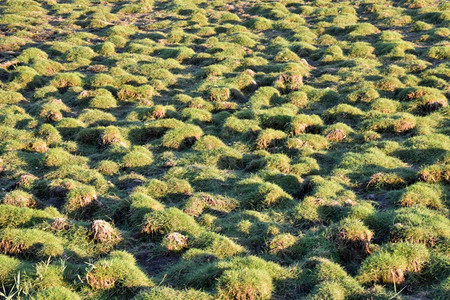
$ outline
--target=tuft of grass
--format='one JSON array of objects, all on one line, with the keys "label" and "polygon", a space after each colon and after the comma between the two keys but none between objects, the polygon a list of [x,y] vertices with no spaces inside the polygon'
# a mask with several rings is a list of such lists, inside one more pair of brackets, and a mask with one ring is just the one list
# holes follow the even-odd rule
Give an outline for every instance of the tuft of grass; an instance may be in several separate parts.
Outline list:
[{"label": "tuft of grass", "polygon": [[188,147],[195,143],[204,134],[201,128],[194,125],[188,124],[177,128],[172,129],[166,132],[162,138],[162,146],[175,149],[180,150],[186,147]]},{"label": "tuft of grass", "polygon": [[201,228],[195,220],[194,218],[184,213],[180,210],[174,207],[166,208],[167,209],[151,212],[145,216],[145,223],[143,224],[142,231],[144,233],[152,235],[159,234],[166,234],[177,231],[181,233],[185,233],[190,234],[195,236],[201,232]]},{"label": "tuft of grass", "polygon": [[268,299],[272,298],[273,286],[272,280],[268,273],[263,270],[245,268],[240,270],[226,270],[219,279],[218,284],[218,289],[219,293],[223,299]]},{"label": "tuft of grass", "polygon": [[38,300],[55,300],[59,299],[64,300],[78,300],[82,298],[76,293],[72,291],[68,288],[61,286],[55,286],[38,291],[34,297]]},{"label": "tuft of grass", "polygon": [[294,199],[282,189],[282,188],[275,184],[256,179],[248,178],[250,179],[245,179],[239,182],[237,186],[237,191],[242,198],[243,204],[246,207],[258,209],[280,205],[285,205],[290,202]]},{"label": "tuft of grass", "polygon": [[123,293],[128,293],[139,288],[146,287],[151,287],[155,285],[136,264],[136,260],[133,255],[125,251],[114,251],[106,258],[100,259],[93,265],[91,270],[87,272],[86,277],[87,283],[95,290],[106,290],[114,288],[118,288]]},{"label": "tuft of grass", "polygon": [[64,211],[71,216],[79,218],[83,218],[92,213],[94,209],[98,207],[99,203],[97,200],[98,196],[95,190],[92,186],[86,185],[81,185],[70,190],[67,194],[66,198],[66,202],[64,206]]},{"label": "tuft of grass", "polygon": [[64,252],[63,240],[61,238],[57,237],[51,233],[37,229],[29,229],[7,228],[0,231],[0,252],[7,254],[31,255],[40,258],[44,258],[52,256],[61,256]]},{"label": "tuft of grass", "polygon": [[14,190],[8,193],[7,193],[3,199],[3,204],[16,206],[19,207],[27,207],[31,208],[35,207],[37,203],[34,196],[31,194],[21,190]]},{"label": "tuft of grass", "polygon": [[418,182],[414,184],[407,187],[401,197],[399,201],[402,206],[412,206],[419,205],[431,207],[437,209],[442,209],[444,206],[442,202],[443,193],[440,187],[441,186],[433,185],[421,182]]},{"label": "tuft of grass", "polygon": [[391,241],[403,241],[413,243],[419,243],[433,246],[434,244],[444,243],[448,240],[450,232],[450,228],[448,220],[440,213],[424,207],[406,207],[398,210],[394,221],[396,222],[391,229]]},{"label": "tuft of grass", "polygon": [[426,247],[422,245],[403,243],[397,243],[395,244],[388,244],[382,247],[373,254],[364,260],[359,270],[358,279],[361,283],[379,282],[384,283],[394,283],[399,284],[405,282],[405,277],[410,273],[415,273],[420,272],[424,265],[428,260],[430,254]]}]

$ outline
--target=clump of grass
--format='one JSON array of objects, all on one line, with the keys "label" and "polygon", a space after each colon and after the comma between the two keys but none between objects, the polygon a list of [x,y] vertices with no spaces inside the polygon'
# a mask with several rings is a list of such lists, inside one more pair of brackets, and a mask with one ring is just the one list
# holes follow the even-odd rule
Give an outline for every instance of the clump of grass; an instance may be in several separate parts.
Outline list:
[{"label": "clump of grass", "polygon": [[239,270],[226,270],[219,279],[218,288],[219,293],[223,299],[269,299],[272,297],[273,287],[272,279],[266,271],[255,269],[246,268]]},{"label": "clump of grass", "polygon": [[39,179],[38,177],[34,175],[29,173],[25,173],[19,177],[16,183],[17,187],[18,187],[25,190],[31,190],[35,187],[37,186],[37,182]]},{"label": "clump of grass", "polygon": [[406,181],[399,174],[395,173],[394,173],[379,172],[371,176],[370,180],[368,181],[367,186],[370,189],[385,189],[385,190],[402,188],[406,185]]},{"label": "clump of grass", "polygon": [[275,170],[279,171],[283,173],[289,173],[290,169],[290,159],[287,155],[276,153],[278,154],[274,154],[264,157],[263,159],[263,163],[265,168],[271,170]]},{"label": "clump of grass", "polygon": [[36,60],[45,59],[43,60],[48,59],[48,54],[40,49],[33,47],[29,47],[31,48],[24,49],[22,52],[16,59],[21,62],[29,64]]},{"label": "clump of grass", "polygon": [[178,252],[184,249],[188,248],[188,238],[185,236],[177,232],[173,232],[165,236],[161,244],[163,248],[165,248],[170,251]]},{"label": "clump of grass", "polygon": [[439,163],[431,165],[424,167],[418,172],[418,176],[420,180],[430,183],[446,182],[450,182],[450,166],[448,162],[443,162],[445,163]]},{"label": "clump of grass", "polygon": [[220,64],[212,64],[202,68],[202,73],[204,77],[208,77],[212,76],[217,77],[222,76],[224,72],[225,73],[229,72],[230,70],[227,66]]},{"label": "clump of grass", "polygon": [[327,140],[333,142],[340,142],[344,141],[347,137],[347,135],[353,132],[353,129],[349,126],[343,123],[339,122],[329,126],[324,130],[324,133]]},{"label": "clump of grass", "polygon": [[35,89],[43,84],[43,78],[39,75],[37,71],[30,67],[24,66],[18,66],[14,71],[10,73],[9,80],[9,86],[11,90],[28,89]]},{"label": "clump of grass", "polygon": [[279,234],[273,237],[267,244],[267,246],[269,253],[277,255],[284,258],[285,257],[291,257],[295,255],[295,249],[293,249],[297,242],[298,242],[298,238],[288,233],[283,233],[285,234]]},{"label": "clump of grass", "polygon": [[187,300],[212,300],[214,297],[204,292],[193,289],[178,290],[171,288],[163,286],[159,286],[153,288],[148,291],[144,291],[135,296],[135,300],[153,300],[160,299]]},{"label": "clump of grass", "polygon": [[146,148],[142,146],[134,146],[131,151],[124,156],[122,160],[122,166],[126,168],[138,168],[148,166],[152,164],[154,160],[152,152]]},{"label": "clump of grass", "polygon": [[3,204],[11,205],[19,207],[27,207],[32,208],[36,206],[37,204],[35,197],[33,195],[22,190],[15,190],[6,194],[3,199]]},{"label": "clump of grass", "polygon": [[204,134],[201,128],[194,125],[188,124],[181,127],[172,129],[166,132],[162,138],[162,146],[179,150],[183,148],[188,147],[196,142]]},{"label": "clump of grass", "polygon": [[429,162],[433,163],[443,156],[445,152],[449,150],[449,140],[446,135],[438,134],[427,134],[429,135],[411,137],[406,140],[402,143],[403,149],[399,149],[397,153],[403,159],[409,162],[416,163],[422,163]]},{"label": "clump of grass", "polygon": [[292,118],[295,114],[297,109],[294,106],[287,105],[283,107],[276,107],[262,111],[263,112],[261,116],[261,122],[263,126],[278,129],[285,129]]},{"label": "clump of grass", "polygon": [[209,99],[214,102],[219,101],[227,101],[230,97],[230,89],[226,87],[220,87],[216,88],[212,88],[210,91]]},{"label": "clump of grass", "polygon": [[401,113],[389,114],[375,113],[368,115],[366,120],[361,123],[361,126],[367,130],[375,131],[381,133],[387,132],[396,133],[402,133],[409,132],[416,127],[416,118],[412,115],[408,113]]},{"label": "clump of grass", "polygon": [[26,100],[24,96],[21,93],[13,91],[5,91],[1,89],[0,90],[0,103],[3,104],[10,104],[8,105],[16,104],[22,101],[24,101]]},{"label": "clump of grass", "polygon": [[99,145],[103,147],[111,146],[112,145],[127,146],[127,145],[123,137],[119,128],[115,126],[107,126],[101,133],[99,139]]},{"label": "clump of grass", "polygon": [[194,218],[184,213],[180,210],[174,207],[173,207],[162,210],[156,211],[150,213],[145,216],[145,222],[142,228],[142,232],[148,234],[152,235],[159,234],[167,234],[173,232],[177,232],[189,234],[195,236],[201,232],[201,228],[195,220]]},{"label": "clump of grass", "polygon": [[37,131],[37,135],[45,140],[45,142],[49,144],[49,145],[53,145],[62,141],[62,139],[61,135],[58,130],[53,125],[49,124],[42,124]]},{"label": "clump of grass", "polygon": [[118,173],[119,171],[119,164],[116,163],[116,162],[109,160],[103,160],[99,162],[96,167],[97,171],[104,175],[106,175],[110,176]]},{"label": "clump of grass", "polygon": [[348,32],[349,37],[354,38],[359,38],[359,37],[371,35],[376,34],[380,32],[380,30],[372,24],[370,23],[361,22],[360,24],[349,26],[349,34]]},{"label": "clump of grass", "polygon": [[37,276],[33,283],[34,288],[38,290],[43,290],[58,286],[63,285],[63,273],[66,267],[63,263],[53,263],[51,264],[49,260],[47,263],[43,262],[40,262],[35,265],[35,272]]},{"label": "clump of grass", "polygon": [[410,273],[416,273],[420,271],[429,258],[429,252],[425,246],[416,244],[400,243],[388,244],[382,247],[364,261],[359,270],[358,280],[362,283],[380,282],[383,283],[394,283],[399,284],[405,282],[405,277]]},{"label": "clump of grass", "polygon": [[0,231],[0,252],[7,254],[36,255],[34,256],[42,258],[52,256],[60,256],[64,253],[63,241],[51,233],[37,229],[22,229],[8,228]]},{"label": "clump of grass", "polygon": [[435,93],[437,94],[433,94],[425,95],[419,98],[412,103],[410,107],[411,110],[423,115],[423,114],[427,114],[440,109],[448,106],[448,102],[445,96],[439,93]]},{"label": "clump of grass", "polygon": [[137,225],[141,225],[143,221],[146,214],[155,211],[159,211],[164,209],[164,205],[158,201],[147,195],[139,192],[135,192],[130,195],[130,202],[131,200],[130,209],[130,223]]},{"label": "clump of grass", "polygon": [[42,105],[40,110],[41,110],[39,115],[49,122],[55,122],[60,121],[63,117],[63,112],[70,112],[70,108],[61,101],[63,100],[57,99],[51,99]]},{"label": "clump of grass", "polygon": [[124,85],[117,91],[117,98],[122,101],[127,102],[133,102],[138,101],[146,105],[152,105],[152,98],[155,94],[154,88],[149,85],[142,85],[138,87],[135,87],[131,85]]},{"label": "clump of grass", "polygon": [[294,117],[291,122],[290,127],[291,134],[296,135],[298,135],[304,133],[315,133],[319,132],[321,127],[323,123],[322,119],[317,115],[309,115],[301,114]]},{"label": "clump of grass", "polygon": [[55,287],[51,287],[41,290],[40,290],[35,294],[34,298],[37,300],[54,300],[58,299],[63,300],[77,300],[81,299],[79,295],[68,288],[61,286],[53,286]]},{"label": "clump of grass", "polygon": [[74,188],[69,191],[66,197],[66,202],[64,207],[64,211],[71,216],[81,218],[88,216],[90,214],[98,207],[99,203],[97,199],[97,194],[95,190],[92,186],[85,185],[81,185]]},{"label": "clump of grass", "polygon": [[94,220],[89,226],[89,236],[94,242],[102,244],[111,245],[117,244],[121,239],[121,234],[107,222],[103,220]]},{"label": "clump of grass", "polygon": [[275,147],[279,146],[282,142],[287,136],[287,134],[282,131],[278,130],[270,129],[271,128],[263,130],[259,133],[259,134],[256,140],[256,147],[259,149],[266,149]]},{"label": "clump of grass", "polygon": [[246,207],[258,209],[275,206],[280,206],[284,205],[292,200],[293,198],[277,185],[272,183],[262,181],[261,179],[257,179],[248,178],[250,179],[245,179],[239,182],[237,186],[237,191],[241,196],[244,206]]},{"label": "clump of grass", "polygon": [[329,122],[334,122],[343,120],[348,121],[356,121],[364,115],[364,114],[365,113],[356,107],[346,104],[338,104],[338,105],[329,109],[324,112],[324,119]]},{"label": "clump of grass", "polygon": [[203,122],[211,122],[212,120],[212,113],[204,109],[190,108],[186,108],[181,112],[183,118],[187,119],[188,122],[193,122],[199,124]]},{"label": "clump of grass", "polygon": [[450,226],[448,221],[442,214],[424,207],[406,207],[397,211],[394,222],[397,222],[392,226],[391,233],[391,240],[395,242],[402,241],[412,243],[420,243],[432,246],[447,241],[450,235]]},{"label": "clump of grass", "polygon": [[[397,158],[392,156],[387,155],[379,149],[375,148],[371,148],[361,153],[349,152],[344,155],[341,161],[337,167],[341,170],[346,170],[346,172],[355,172],[359,175],[359,180],[369,180],[372,175],[386,169],[401,168],[406,166],[404,162]],[[356,174],[352,175],[356,177]]]},{"label": "clump of grass", "polygon": [[294,62],[298,62],[300,61],[300,57],[295,53],[289,49],[288,48],[280,51],[276,54],[273,60],[276,62],[283,63],[292,61]]},{"label": "clump of grass", "polygon": [[156,179],[150,179],[142,188],[138,188],[137,192],[142,192],[152,197],[157,199],[162,198],[166,196],[168,192],[168,186],[166,182]]},{"label": "clump of grass", "polygon": [[344,54],[342,48],[337,45],[331,45],[333,46],[329,46],[325,51],[324,54],[321,59],[322,62],[334,62],[339,61],[344,59]]},{"label": "clump of grass", "polygon": [[272,28],[272,21],[263,17],[257,17],[253,19],[251,19],[248,23],[248,27],[254,30],[261,31],[268,30]]},{"label": "clump of grass", "polygon": [[349,52],[349,57],[356,58],[373,58],[375,57],[373,53],[375,49],[376,48],[372,47],[369,43],[359,42],[357,42],[351,45]]},{"label": "clump of grass", "polygon": [[310,157],[304,157],[291,166],[290,171],[290,172],[299,176],[301,176],[315,172],[319,171],[320,170],[320,166],[319,165],[315,159]]},{"label": "clump of grass", "polygon": [[59,167],[65,165],[72,164],[73,162],[73,156],[68,152],[61,148],[53,148],[48,151],[45,155],[45,165],[48,167]]},{"label": "clump of grass", "polygon": [[213,254],[220,259],[228,258],[245,252],[245,248],[237,244],[227,237],[213,232],[204,232],[194,239],[193,244],[196,247]]},{"label": "clump of grass", "polygon": [[386,76],[377,82],[377,87],[382,90],[385,91],[394,91],[404,87],[403,83],[398,79],[395,77],[390,76]]},{"label": "clump of grass", "polygon": [[380,98],[376,100],[371,104],[371,109],[384,113],[389,114],[391,114],[396,112],[401,108],[401,104],[397,101],[385,98]]},{"label": "clump of grass", "polygon": [[318,40],[318,44],[326,46],[329,46],[335,44],[337,42],[336,37],[335,39],[332,35],[326,34],[324,34],[320,36]]},{"label": "clump of grass", "polygon": [[301,74],[292,72],[289,72],[278,75],[274,83],[274,87],[285,93],[288,93],[292,91],[296,91],[300,89],[303,85],[303,78]]},{"label": "clump of grass", "polygon": [[369,103],[379,98],[380,96],[376,89],[370,88],[363,88],[355,91],[347,95],[347,100],[351,102],[362,102]]},{"label": "clump of grass", "polygon": [[399,200],[402,206],[410,206],[421,205],[431,207],[437,209],[441,209],[444,207],[442,202],[443,194],[441,189],[438,185],[433,185],[421,182],[418,182],[414,184],[407,187],[402,195]]},{"label": "clump of grass", "polygon": [[433,46],[427,51],[426,55],[430,58],[438,60],[447,59],[449,59],[450,57],[450,46]]},{"label": "clump of grass", "polygon": [[49,180],[60,179],[72,179],[83,183],[88,184],[95,186],[98,190],[103,191],[107,186],[107,182],[103,176],[95,170],[89,169],[85,166],[73,165],[66,165],[61,167],[60,167],[54,171],[50,172],[45,175],[45,179]]},{"label": "clump of grass", "polygon": [[97,88],[103,87],[106,86],[113,86],[115,85],[115,81],[113,77],[110,75],[102,73],[98,74],[96,74],[90,77],[88,82],[89,82],[90,87]]},{"label": "clump of grass", "polygon": [[[326,258],[316,257],[311,257],[302,264],[302,269],[305,269],[309,271],[300,279],[300,285],[308,291],[310,291],[309,295],[312,299],[313,297],[320,298],[320,295],[331,288],[335,291],[331,294],[335,294],[338,290],[338,295],[342,294],[344,298],[351,295],[357,295],[362,294],[363,290],[356,280],[347,274],[347,273],[342,267]],[[328,285],[332,284],[331,287]]]},{"label": "clump of grass", "polygon": [[64,53],[64,59],[70,62],[75,62],[80,64],[85,65],[89,64],[92,58],[96,55],[94,51],[89,47],[85,46],[75,46]]},{"label": "clump of grass", "polygon": [[9,255],[0,254],[0,282],[3,286],[7,286],[12,283],[18,277],[16,277],[19,272],[22,274],[29,272],[31,273],[31,266],[27,263],[19,259],[8,256]]},{"label": "clump of grass", "polygon": [[77,86],[81,86],[83,82],[83,80],[81,74],[77,73],[59,73],[50,81],[50,85],[51,85],[57,88],[67,88]]},{"label": "clump of grass", "polygon": [[192,148],[197,151],[205,151],[213,149],[217,149],[223,147],[225,147],[225,144],[220,139],[215,136],[211,135],[204,135],[206,136],[202,136],[197,142],[196,141]]},{"label": "clump of grass", "polygon": [[[96,109],[86,109],[81,112],[77,119],[82,122],[86,125],[91,125],[95,124],[101,126],[107,126],[116,121],[118,120],[110,113],[106,112]],[[97,130],[94,128],[89,128],[85,130],[88,132],[93,130]],[[92,141],[97,143],[97,140]],[[84,130],[81,130],[80,132],[80,133]]]},{"label": "clump of grass", "polygon": [[149,279],[141,269],[137,266],[135,258],[131,254],[124,251],[114,251],[106,258],[100,259],[94,264],[92,269],[86,275],[87,282],[94,290],[106,290],[114,288],[119,289],[124,293],[143,287],[150,287],[154,286],[153,282]]},{"label": "clump of grass", "polygon": [[306,149],[316,150],[325,149],[329,147],[329,143],[327,139],[324,137],[320,135],[316,134],[301,134],[287,140],[286,146],[288,149],[297,150],[308,150]]},{"label": "clump of grass", "polygon": [[100,89],[95,92],[95,96],[91,99],[88,106],[94,109],[108,109],[115,108],[119,105],[117,105],[117,101],[113,95],[112,94],[112,93],[104,89]]},{"label": "clump of grass", "polygon": [[374,234],[363,222],[357,219],[351,218],[344,218],[339,224],[336,229],[335,238],[337,246],[341,256],[343,259],[348,261],[356,259],[361,259],[365,257],[371,253],[370,244]]},{"label": "clump of grass", "polygon": [[38,223],[43,220],[50,220],[61,216],[57,210],[53,208],[48,208],[44,210],[34,209],[30,208],[13,206],[9,205],[0,204],[0,228],[13,227],[21,226],[25,224],[29,224],[32,225]]},{"label": "clump of grass", "polygon": [[306,93],[301,91],[294,91],[286,95],[286,100],[290,103],[300,108],[305,108],[308,104],[308,98]]},{"label": "clump of grass", "polygon": [[253,109],[257,109],[266,107],[270,106],[271,103],[278,101],[279,97],[281,96],[279,91],[276,89],[272,87],[260,87],[254,94],[250,99],[249,101]]},{"label": "clump of grass", "polygon": [[116,54],[115,48],[115,44],[111,42],[107,41],[100,45],[97,51],[98,54],[104,56],[112,56]]},{"label": "clump of grass", "polygon": [[205,193],[194,193],[186,202],[184,208],[184,212],[192,216],[196,217],[202,214],[205,209],[208,209],[220,211],[229,211],[236,207],[236,203],[227,199],[223,199],[223,197],[218,197]]}]

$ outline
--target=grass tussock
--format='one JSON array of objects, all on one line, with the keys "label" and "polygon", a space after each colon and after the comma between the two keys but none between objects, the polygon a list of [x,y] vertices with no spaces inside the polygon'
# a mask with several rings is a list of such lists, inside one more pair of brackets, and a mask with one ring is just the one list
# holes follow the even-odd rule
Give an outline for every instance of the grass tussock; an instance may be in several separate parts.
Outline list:
[{"label": "grass tussock", "polygon": [[8,299],[310,299],[446,299],[449,290],[448,273],[450,152],[449,87],[449,5],[445,1],[425,0],[286,1],[124,0],[99,1],[85,0],[62,1],[0,0],[0,286],[0,297]]}]

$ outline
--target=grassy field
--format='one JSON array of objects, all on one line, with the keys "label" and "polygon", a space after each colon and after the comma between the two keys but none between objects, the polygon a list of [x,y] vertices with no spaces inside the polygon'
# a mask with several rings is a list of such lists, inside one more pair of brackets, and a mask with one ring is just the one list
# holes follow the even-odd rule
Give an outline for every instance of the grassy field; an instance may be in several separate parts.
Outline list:
[{"label": "grassy field", "polygon": [[281,1],[182,0],[2,0],[0,10],[0,299],[136,299],[222,300],[293,299],[450,299],[450,106],[450,2],[433,0]]}]

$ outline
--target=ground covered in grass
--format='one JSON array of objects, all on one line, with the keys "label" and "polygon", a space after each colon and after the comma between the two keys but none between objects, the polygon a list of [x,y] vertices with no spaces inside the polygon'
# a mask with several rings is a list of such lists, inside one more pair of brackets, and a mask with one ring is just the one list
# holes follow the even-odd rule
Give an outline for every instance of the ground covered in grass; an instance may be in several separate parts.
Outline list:
[{"label": "ground covered in grass", "polygon": [[179,0],[8,0],[0,2],[0,187],[0,296],[10,299],[448,299],[450,292],[450,187],[450,111],[448,106],[450,73],[450,2],[433,0],[283,1]]}]

